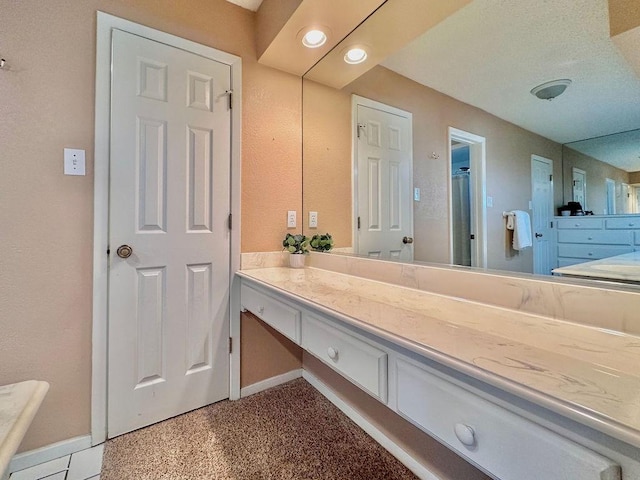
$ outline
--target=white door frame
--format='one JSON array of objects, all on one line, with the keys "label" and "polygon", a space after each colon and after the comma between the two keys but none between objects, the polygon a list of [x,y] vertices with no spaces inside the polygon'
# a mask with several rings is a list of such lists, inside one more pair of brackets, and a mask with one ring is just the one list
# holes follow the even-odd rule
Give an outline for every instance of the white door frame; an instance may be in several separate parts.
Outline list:
[{"label": "white door frame", "polygon": [[233,300],[237,294],[233,278],[240,265],[240,241],[241,109],[242,103],[241,58],[176,36],[147,27],[101,12],[97,12],[96,79],[95,118],[94,185],[93,301],[92,362],[91,427],[92,446],[104,442],[107,435],[107,368],[108,286],[109,192],[111,74],[111,35],[114,28],[187,51],[230,66],[233,97],[233,108],[231,114],[231,210],[233,221],[231,236],[230,283],[231,287],[230,334],[233,340],[233,350],[230,363],[230,399],[239,398],[239,357],[240,353],[239,330],[239,311]]},{"label": "white door frame", "polygon": [[470,165],[473,193],[473,216],[472,229],[475,234],[475,240],[472,250],[472,257],[476,259],[474,267],[487,268],[487,234],[486,211],[486,138],[452,127],[448,127],[447,160],[448,223],[449,229],[449,263],[453,264],[453,236],[452,213],[453,208],[451,195],[452,187],[452,174],[451,159],[452,153],[451,144],[452,140],[470,145]]}]

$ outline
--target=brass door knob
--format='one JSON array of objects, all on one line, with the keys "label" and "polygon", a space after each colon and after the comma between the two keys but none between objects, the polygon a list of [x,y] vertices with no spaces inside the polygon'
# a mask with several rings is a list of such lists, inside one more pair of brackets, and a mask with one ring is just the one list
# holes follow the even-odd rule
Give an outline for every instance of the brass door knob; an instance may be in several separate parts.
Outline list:
[{"label": "brass door knob", "polygon": [[404,244],[412,244],[414,240],[412,237],[409,237],[405,236],[402,241],[403,241]]},{"label": "brass door knob", "polygon": [[125,244],[126,245],[122,245],[117,248],[116,252],[119,257],[124,259],[128,258],[132,255],[133,251],[132,247],[129,246]]}]

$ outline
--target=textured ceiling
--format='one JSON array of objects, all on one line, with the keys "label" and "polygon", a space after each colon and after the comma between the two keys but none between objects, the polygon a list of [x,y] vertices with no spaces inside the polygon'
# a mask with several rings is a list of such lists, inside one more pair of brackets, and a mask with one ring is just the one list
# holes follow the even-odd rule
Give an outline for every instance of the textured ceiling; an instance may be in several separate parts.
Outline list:
[{"label": "textured ceiling", "polygon": [[232,3],[238,5],[246,9],[252,10],[253,11],[257,11],[260,6],[262,2],[262,0],[226,0]]},{"label": "textured ceiling", "polygon": [[[640,80],[609,37],[608,0],[555,0],[551,1],[491,0],[474,0],[473,2],[384,61],[383,65],[416,81],[560,143],[565,143],[640,128]],[[528,92],[538,84],[567,77],[574,82],[563,95],[551,101],[539,100]]]}]

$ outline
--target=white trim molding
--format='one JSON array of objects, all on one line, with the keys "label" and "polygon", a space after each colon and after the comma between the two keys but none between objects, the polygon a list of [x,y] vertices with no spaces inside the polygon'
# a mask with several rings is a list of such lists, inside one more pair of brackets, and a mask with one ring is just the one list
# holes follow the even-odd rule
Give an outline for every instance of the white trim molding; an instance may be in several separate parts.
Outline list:
[{"label": "white trim molding", "polygon": [[303,372],[302,369],[297,369],[255,383],[240,389],[240,396],[243,398],[268,389],[288,382],[303,376]]},{"label": "white trim molding", "polygon": [[9,464],[8,473],[11,473],[35,466],[68,455],[90,448],[92,445],[92,439],[90,435],[84,435],[55,443],[33,450],[20,453],[14,456]]},{"label": "white trim molding", "polygon": [[355,423],[367,433],[371,437],[411,471],[422,480],[439,480],[441,479],[423,465],[414,459],[411,455],[363,416],[353,407],[343,400],[330,388],[307,370],[303,370],[303,378]]},{"label": "white trim molding", "polygon": [[[105,442],[107,435],[107,353],[108,299],[108,247],[110,130],[111,72],[111,36],[114,29],[123,31],[191,52],[230,66],[233,97],[231,117],[231,202],[232,226],[230,237],[230,277],[231,285],[235,271],[240,268],[240,233],[242,93],[242,59],[237,56],[101,12],[97,12],[95,127],[94,225],[93,298],[91,439],[93,446]],[[230,307],[233,348],[230,365],[230,392],[239,382],[239,330],[234,324],[233,315],[237,313]]]}]

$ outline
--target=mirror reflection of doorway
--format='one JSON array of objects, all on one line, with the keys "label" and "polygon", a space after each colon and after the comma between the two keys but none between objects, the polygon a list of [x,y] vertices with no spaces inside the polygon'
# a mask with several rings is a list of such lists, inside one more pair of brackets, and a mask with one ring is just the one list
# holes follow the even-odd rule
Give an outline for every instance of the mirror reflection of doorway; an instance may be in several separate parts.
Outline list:
[{"label": "mirror reflection of doorway", "polygon": [[586,201],[586,171],[573,167],[572,171],[573,183],[573,201],[581,204],[583,211],[588,209]]},{"label": "mirror reflection of doorway", "polygon": [[452,223],[452,234],[453,264],[465,266],[471,266],[471,227],[470,166],[470,148],[468,144],[464,144],[452,139],[451,146],[451,169],[452,175],[451,179]]},{"label": "mirror reflection of doorway", "polygon": [[486,225],[486,185],[485,180],[486,148],[486,138],[451,127],[449,127],[449,202],[450,264],[485,268],[487,264]]},{"label": "mirror reflection of doorway", "polygon": [[606,197],[607,195],[606,201],[607,207],[604,213],[606,215],[611,215],[616,214],[616,189],[615,180],[608,178],[605,179],[606,187]]}]

